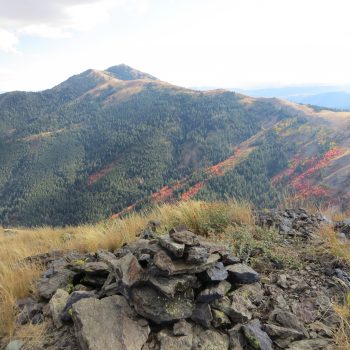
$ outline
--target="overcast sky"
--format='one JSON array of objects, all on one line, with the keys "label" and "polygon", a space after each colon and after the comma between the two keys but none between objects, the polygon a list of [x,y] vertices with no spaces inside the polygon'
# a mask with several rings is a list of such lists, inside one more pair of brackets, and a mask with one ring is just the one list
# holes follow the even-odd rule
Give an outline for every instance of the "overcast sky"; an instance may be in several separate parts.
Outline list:
[{"label": "overcast sky", "polygon": [[123,63],[154,75],[163,80],[182,86],[214,86],[247,88],[267,86],[305,84],[350,85],[350,27],[349,22],[350,0],[0,0],[0,91],[21,90],[38,90],[51,87],[72,75],[90,68],[103,69],[116,64]]}]

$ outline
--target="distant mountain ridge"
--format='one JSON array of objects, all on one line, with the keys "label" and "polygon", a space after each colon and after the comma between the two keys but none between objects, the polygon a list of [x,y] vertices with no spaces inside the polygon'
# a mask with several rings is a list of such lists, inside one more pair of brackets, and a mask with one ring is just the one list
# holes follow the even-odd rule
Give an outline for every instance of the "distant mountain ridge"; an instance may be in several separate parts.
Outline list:
[{"label": "distant mountain ridge", "polygon": [[[249,89],[229,88],[229,90],[245,94],[253,97],[278,98],[285,99],[294,102],[309,105],[313,105],[327,108],[345,110],[350,110],[350,86],[319,86],[295,86],[277,87],[269,88]],[[217,87],[199,87],[194,89],[203,91],[204,90],[217,89]]]},{"label": "distant mountain ridge", "polygon": [[228,196],[250,200],[259,207],[274,207],[284,194],[300,199],[313,197],[317,202],[345,205],[349,202],[350,182],[350,113],[316,109],[273,98],[255,98],[225,90],[197,91],[173,85],[124,65],[118,65],[102,71],[91,69],[72,77],[51,89],[39,92],[11,92],[0,95],[0,225],[60,225],[93,222],[107,218],[128,208],[135,209],[163,201],[186,200],[191,198],[222,199]]}]

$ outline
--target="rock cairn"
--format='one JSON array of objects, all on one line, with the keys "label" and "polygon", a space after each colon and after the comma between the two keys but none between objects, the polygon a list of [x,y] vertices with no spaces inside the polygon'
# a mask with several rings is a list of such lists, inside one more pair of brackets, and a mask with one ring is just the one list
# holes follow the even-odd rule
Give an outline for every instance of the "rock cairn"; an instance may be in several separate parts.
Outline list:
[{"label": "rock cairn", "polygon": [[[196,235],[183,226],[172,229],[165,236],[156,236],[152,230],[147,230],[142,233],[139,240],[114,251],[99,251],[93,254],[53,252],[30,258],[47,265],[47,270],[38,282],[38,300],[29,298],[17,301],[21,312],[17,320],[22,324],[29,322],[36,324],[48,318],[53,322],[53,340],[42,349],[93,350],[142,350],[208,349],[212,350],[273,349],[333,349],[332,329],[337,326],[338,320],[331,308],[331,297],[338,293],[339,276],[330,277],[327,270],[313,262],[302,271],[272,271],[268,277],[262,276],[223,246],[214,244]],[[306,219],[303,209],[294,214],[290,211],[259,214],[260,224],[279,227],[282,235],[287,232],[279,226],[285,224],[292,230],[301,230],[303,238],[312,234],[322,219],[309,215]]]}]

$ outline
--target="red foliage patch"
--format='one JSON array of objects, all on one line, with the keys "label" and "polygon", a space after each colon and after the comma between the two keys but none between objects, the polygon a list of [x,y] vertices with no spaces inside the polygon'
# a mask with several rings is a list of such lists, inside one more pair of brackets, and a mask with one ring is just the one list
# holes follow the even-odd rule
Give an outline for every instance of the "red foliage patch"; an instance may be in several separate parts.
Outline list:
[{"label": "red foliage patch", "polygon": [[152,193],[152,195],[151,195],[153,200],[159,202],[157,201],[162,201],[171,196],[172,196],[173,192],[173,190],[167,186],[165,186],[158,191],[159,192]]},{"label": "red foliage patch", "polygon": [[231,165],[231,164],[235,159],[240,152],[240,148],[236,148],[235,153],[231,156],[225,160],[217,164],[210,167],[206,170],[214,175],[215,175],[219,176],[224,174],[224,167]]},{"label": "red foliage patch", "polygon": [[181,200],[186,201],[193,197],[194,196],[204,187],[204,183],[202,182],[196,184],[187,191],[181,195]]},{"label": "red foliage patch", "polygon": [[[205,172],[207,175],[207,179],[192,186],[189,190],[182,194],[181,200],[187,201],[194,196],[204,187],[206,182],[211,178],[215,176],[220,176],[224,174],[225,168],[229,168],[233,164],[236,159],[237,155],[242,151],[237,147],[233,155],[221,162],[206,169]],[[174,191],[179,190],[185,186],[189,182],[189,178],[183,178],[171,186],[166,186],[162,187],[159,191],[152,193],[151,199],[156,202],[161,202],[168,201],[172,199],[174,194]],[[112,215],[110,219],[115,219],[133,210],[137,204],[141,204],[142,200],[116,214]],[[97,173],[93,175],[97,176]],[[105,175],[103,174],[99,178]]]},{"label": "red foliage patch", "polygon": [[132,211],[133,211],[136,205],[136,203],[134,204],[129,206],[118,213],[112,215],[110,219],[116,219],[122,216],[123,215],[124,215],[131,212]]},{"label": "red foliage patch", "polygon": [[291,166],[272,178],[272,184],[276,184],[286,178],[292,177],[298,165],[302,164],[304,167],[308,167],[305,171],[291,179],[290,184],[298,193],[298,197],[303,198],[313,197],[320,198],[329,198],[331,195],[330,191],[323,187],[312,183],[312,175],[316,173],[319,170],[326,167],[333,159],[341,155],[346,151],[340,148],[334,148],[326,152],[321,158],[313,157],[305,160],[301,160],[299,156],[294,158]]},{"label": "red foliage patch", "polygon": [[88,180],[87,181],[87,185],[90,186],[98,181],[103,177],[107,175],[114,167],[115,166],[115,162],[111,163],[113,164],[110,164],[104,168],[97,172],[89,176]]}]

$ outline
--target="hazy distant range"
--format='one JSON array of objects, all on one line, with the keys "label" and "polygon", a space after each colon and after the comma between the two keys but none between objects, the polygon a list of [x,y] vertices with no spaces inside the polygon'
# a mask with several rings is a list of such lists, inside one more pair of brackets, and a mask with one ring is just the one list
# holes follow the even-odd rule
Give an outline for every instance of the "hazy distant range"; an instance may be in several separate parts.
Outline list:
[{"label": "hazy distant range", "polygon": [[[341,86],[343,87],[335,86],[288,86],[286,87],[263,88],[259,89],[249,89],[229,88],[229,90],[255,97],[275,97],[284,99],[303,104],[315,105],[330,108],[350,110],[350,86]],[[216,89],[219,87],[206,86],[204,87],[195,87],[192,89],[201,90],[209,90]]]},{"label": "hazy distant range", "polygon": [[[350,110],[350,86],[319,86],[307,85],[305,86],[296,86],[276,87],[268,88],[250,89],[228,88],[228,90],[237,92],[254,97],[263,97],[270,98],[275,97],[285,99],[294,102],[308,105],[312,105],[335,109],[346,110]],[[221,88],[217,86],[203,86],[199,87],[191,87],[195,90],[211,90]],[[6,91],[0,90],[0,95]]]}]

